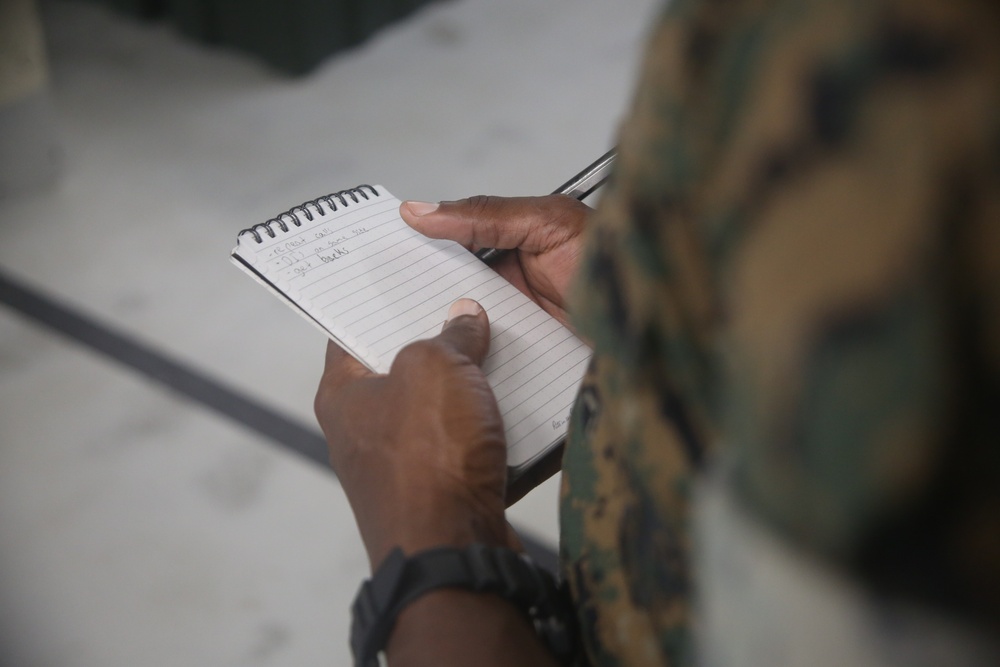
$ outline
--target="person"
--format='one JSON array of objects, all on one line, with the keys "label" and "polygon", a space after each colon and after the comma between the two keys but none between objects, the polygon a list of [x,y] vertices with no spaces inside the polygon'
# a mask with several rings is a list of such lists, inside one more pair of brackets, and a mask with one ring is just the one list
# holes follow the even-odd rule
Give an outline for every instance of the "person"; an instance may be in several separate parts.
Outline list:
[{"label": "person", "polygon": [[[673,0],[653,31],[631,111],[621,129],[617,169],[595,213],[567,198],[477,198],[439,204],[404,201],[400,215],[419,232],[476,247],[510,248],[498,270],[550,313],[572,324],[595,350],[571,420],[560,508],[562,573],[572,594],[587,662],[597,665],[1000,665],[1000,148],[1000,6],[981,0],[771,1]],[[518,548],[505,520],[504,436],[495,402],[479,368],[489,342],[489,316],[473,301],[455,303],[439,336],[402,350],[388,375],[375,376],[331,343],[315,408],[374,569],[395,546],[409,554],[435,546],[478,543]],[[500,596],[441,589],[419,598],[401,612],[387,646],[390,664],[554,665],[554,661],[520,613]]]}]

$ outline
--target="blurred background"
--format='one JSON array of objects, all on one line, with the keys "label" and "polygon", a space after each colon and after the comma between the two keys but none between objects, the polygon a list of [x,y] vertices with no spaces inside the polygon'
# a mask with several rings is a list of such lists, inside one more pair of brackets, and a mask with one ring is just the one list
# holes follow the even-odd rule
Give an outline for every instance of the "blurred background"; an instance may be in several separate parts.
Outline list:
[{"label": "blurred background", "polygon": [[[228,263],[236,232],[310,198],[362,183],[385,184],[398,198],[449,199],[475,194],[542,194],[550,191],[610,148],[629,97],[646,31],[656,9],[654,0],[453,0],[426,3],[415,0],[159,0],[70,1],[0,0],[0,664],[5,666],[348,665],[348,606],[368,568],[347,503],[321,459],[311,405],[326,343],[314,329]],[[558,479],[535,490],[511,511],[511,523],[543,549],[556,549]]]}]

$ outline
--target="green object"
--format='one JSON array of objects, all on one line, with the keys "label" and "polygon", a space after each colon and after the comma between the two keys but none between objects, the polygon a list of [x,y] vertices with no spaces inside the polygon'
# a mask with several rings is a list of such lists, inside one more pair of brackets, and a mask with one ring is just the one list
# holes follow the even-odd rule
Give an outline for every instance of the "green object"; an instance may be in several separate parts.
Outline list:
[{"label": "green object", "polygon": [[328,0],[321,2],[302,0],[287,2],[276,2],[272,0],[214,0],[213,4],[218,10],[219,43],[262,57],[265,61],[281,70],[293,73],[304,73],[313,67],[329,53],[357,44],[364,37],[356,34],[352,21],[346,19],[350,8],[358,0]]},{"label": "green object", "polygon": [[291,74],[304,74],[311,70],[329,55],[362,42],[384,26],[402,18],[431,0],[95,0],[88,0],[108,6],[125,15],[142,18],[157,18],[169,20],[182,34],[197,41],[236,49],[260,59],[272,67]]}]

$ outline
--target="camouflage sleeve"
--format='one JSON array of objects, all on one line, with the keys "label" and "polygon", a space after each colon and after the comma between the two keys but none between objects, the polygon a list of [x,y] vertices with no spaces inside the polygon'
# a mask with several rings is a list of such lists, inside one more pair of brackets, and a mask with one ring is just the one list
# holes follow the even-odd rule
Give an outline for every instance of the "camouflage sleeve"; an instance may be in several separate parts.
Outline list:
[{"label": "camouflage sleeve", "polygon": [[632,111],[621,132],[621,165],[593,223],[574,304],[579,328],[595,344],[595,360],[577,406],[564,465],[562,549],[566,576],[577,596],[591,660],[598,664],[682,664],[689,656],[691,623],[690,488],[705,464],[724,461],[732,491],[745,510],[810,557],[841,569],[875,593],[942,610],[968,622],[1000,630],[1000,6],[980,0],[772,1],[675,0],[651,41]]}]

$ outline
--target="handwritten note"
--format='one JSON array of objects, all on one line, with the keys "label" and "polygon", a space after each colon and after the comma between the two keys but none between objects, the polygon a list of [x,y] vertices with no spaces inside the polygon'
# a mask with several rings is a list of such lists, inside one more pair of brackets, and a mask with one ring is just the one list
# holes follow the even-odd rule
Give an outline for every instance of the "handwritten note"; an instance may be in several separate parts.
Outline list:
[{"label": "handwritten note", "polygon": [[233,261],[310,318],[350,352],[376,372],[387,372],[397,352],[409,343],[438,334],[450,304],[460,297],[475,298],[488,312],[491,324],[491,345],[483,368],[501,409],[508,440],[508,465],[517,470],[528,465],[564,437],[572,403],[590,356],[590,350],[565,327],[490,268],[455,242],[427,239],[406,225],[398,215],[399,200],[379,185],[334,210],[322,201],[305,205],[271,222],[262,232],[240,234]]}]

